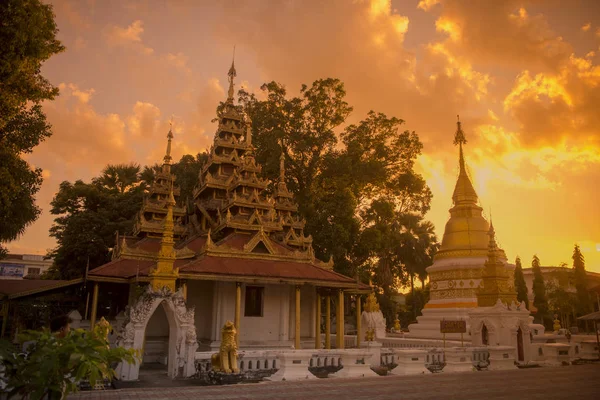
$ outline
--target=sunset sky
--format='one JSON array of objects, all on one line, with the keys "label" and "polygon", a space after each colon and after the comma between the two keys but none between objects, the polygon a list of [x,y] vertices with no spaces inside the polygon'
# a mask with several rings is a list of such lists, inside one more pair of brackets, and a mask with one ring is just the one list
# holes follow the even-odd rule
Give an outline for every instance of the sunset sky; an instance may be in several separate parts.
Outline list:
[{"label": "sunset sky", "polygon": [[27,158],[34,165],[43,169],[45,179],[37,200],[44,213],[19,241],[9,244],[10,251],[41,254],[55,245],[47,233],[52,223],[49,204],[61,181],[92,178],[108,163],[138,162],[143,165],[161,161],[170,117],[174,115],[174,159],[209,148],[216,127],[211,122],[218,102],[224,99],[232,48],[236,45],[237,82],[255,92],[263,82],[275,80],[286,85],[290,94],[298,95],[301,84],[328,77],[340,78],[346,85],[348,102],[355,107],[350,122],[360,121],[372,109],[406,120],[406,128],[417,132],[425,146],[417,166],[435,193],[431,212],[426,216],[434,222],[441,241],[458,167],[457,150],[452,144],[458,113],[469,141],[464,149],[470,173],[487,216],[491,209],[499,242],[512,262],[519,254],[527,267],[536,252],[544,265],[570,264],[574,242],[581,245],[588,269],[600,272],[600,21],[600,1],[422,0],[250,0],[222,1],[200,0],[53,1],[60,38],[68,50],[48,60],[42,73],[62,90],[58,99],[43,106],[55,133]]}]

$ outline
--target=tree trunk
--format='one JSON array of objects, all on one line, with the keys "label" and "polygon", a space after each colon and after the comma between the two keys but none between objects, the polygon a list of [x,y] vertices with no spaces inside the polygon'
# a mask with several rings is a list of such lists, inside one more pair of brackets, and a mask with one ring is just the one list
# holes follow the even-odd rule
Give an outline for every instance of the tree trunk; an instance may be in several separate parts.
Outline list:
[{"label": "tree trunk", "polygon": [[413,320],[416,320],[416,301],[414,291],[414,272],[411,272],[411,296],[412,302],[413,316]]}]

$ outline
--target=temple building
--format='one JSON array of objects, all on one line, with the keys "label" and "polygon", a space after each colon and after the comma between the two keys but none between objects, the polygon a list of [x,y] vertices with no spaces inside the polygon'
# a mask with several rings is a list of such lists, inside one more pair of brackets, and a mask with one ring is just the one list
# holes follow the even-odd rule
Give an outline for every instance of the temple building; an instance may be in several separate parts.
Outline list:
[{"label": "temple building", "polygon": [[[409,325],[409,337],[430,338],[441,338],[440,320],[467,320],[467,332],[469,332],[469,311],[478,305],[477,292],[483,284],[482,277],[488,257],[488,251],[490,223],[481,215],[483,210],[479,203],[479,199],[467,172],[463,148],[467,141],[459,119],[453,143],[459,146],[459,172],[452,198],[453,206],[450,210],[450,218],[446,224],[441,246],[434,258],[433,265],[427,268],[430,281],[430,299],[423,309],[423,315],[416,318],[418,323]],[[512,286],[514,270],[514,266],[508,263],[503,249],[497,248],[494,254],[495,260],[503,265],[509,279],[507,284]],[[460,334],[446,334],[446,338],[460,338]]]},{"label": "temple building", "polygon": [[[170,170],[171,160],[170,151],[173,135],[170,130],[164,163],[145,199],[132,236],[121,236],[113,253],[112,261],[89,272],[87,279],[94,282],[91,315],[92,327],[100,315],[97,310],[98,296],[105,286],[119,284],[128,295],[128,310],[120,319],[118,344],[143,350],[143,363],[157,362],[168,366],[168,376],[190,376],[196,372],[193,364],[195,350],[213,351],[219,348],[222,328],[227,321],[234,321],[240,349],[344,347],[344,298],[370,292],[369,287],[333,271],[333,261],[324,262],[315,258],[311,236],[304,233],[305,222],[297,213],[298,208],[285,183],[285,164],[282,156],[280,176],[272,196],[265,194],[269,182],[261,177],[261,166],[255,161],[250,119],[234,103],[235,66],[233,62],[229,72],[228,98],[218,112],[218,125],[208,159],[201,169],[193,196],[193,207],[185,212],[178,202],[179,189]],[[124,365],[117,370],[120,380],[137,379],[140,365]],[[336,305],[337,337],[333,345],[330,339],[331,303]],[[325,319],[325,342],[321,341],[321,316]]]}]

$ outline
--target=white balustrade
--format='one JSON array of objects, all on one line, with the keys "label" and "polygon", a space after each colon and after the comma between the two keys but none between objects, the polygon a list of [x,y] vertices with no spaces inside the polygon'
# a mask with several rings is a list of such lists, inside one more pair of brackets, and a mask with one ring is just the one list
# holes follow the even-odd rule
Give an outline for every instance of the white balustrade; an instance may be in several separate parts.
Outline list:
[{"label": "white balustrade", "polygon": [[570,344],[566,343],[547,343],[543,345],[543,350],[545,355],[545,359],[542,363],[548,366],[560,366],[564,364],[562,363],[570,364]]},{"label": "white balustrade", "polygon": [[579,357],[584,360],[598,360],[599,358],[598,344],[596,340],[585,340],[580,343],[580,353]]},{"label": "white balustrade", "polygon": [[317,377],[308,370],[311,359],[313,355],[313,350],[294,350],[277,353],[277,359],[280,367],[278,371],[269,377],[265,378],[266,380],[275,381],[285,381],[311,379],[317,379]]},{"label": "white balustrade", "polygon": [[338,378],[346,378],[369,377],[377,376],[379,375],[372,370],[369,361],[373,356],[374,354],[365,349],[349,349],[341,351],[341,359],[342,369],[333,374],[328,375],[331,377]]},{"label": "white balustrade", "polygon": [[510,346],[488,346],[489,356],[489,370],[504,370],[517,369],[517,366],[515,364],[515,348]]},{"label": "white balustrade", "polygon": [[388,373],[392,375],[405,375],[426,374],[431,372],[426,367],[426,360],[428,352],[426,350],[414,349],[396,349],[394,353],[397,360],[397,366]]},{"label": "white balustrade", "polygon": [[442,372],[463,372],[472,371],[473,369],[472,359],[471,358],[472,352],[470,348],[462,347],[453,347],[444,349],[445,361],[445,366]]}]

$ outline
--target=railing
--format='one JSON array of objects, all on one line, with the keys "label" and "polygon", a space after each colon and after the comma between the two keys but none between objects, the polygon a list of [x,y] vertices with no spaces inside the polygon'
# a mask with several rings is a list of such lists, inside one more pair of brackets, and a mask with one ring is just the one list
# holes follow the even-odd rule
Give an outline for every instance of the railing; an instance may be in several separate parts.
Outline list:
[{"label": "railing", "polygon": [[[419,339],[415,339],[392,337],[381,338],[376,340],[382,343],[382,347],[393,348],[423,348],[444,347],[444,341],[440,340]],[[461,347],[461,341],[455,341],[445,340],[445,347]]]},{"label": "railing", "polygon": [[[344,348],[356,348],[357,344],[356,335],[344,335]],[[332,349],[336,348],[337,342],[337,335],[335,334],[330,334],[330,339],[331,347]],[[325,334],[321,334],[321,343],[325,343]]]},{"label": "railing", "polygon": [[[258,371],[275,370],[279,369],[279,362],[277,359],[277,353],[289,352],[294,350],[288,350],[262,351],[240,351],[238,355],[238,367],[241,372],[254,371]],[[340,366],[341,354],[343,350],[339,351],[326,350],[316,350],[311,359],[309,365],[311,367],[335,367]],[[201,374],[211,370],[211,357],[214,352],[196,352],[195,358],[197,371]]]}]

